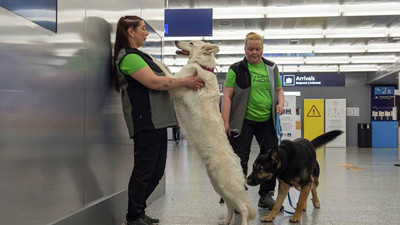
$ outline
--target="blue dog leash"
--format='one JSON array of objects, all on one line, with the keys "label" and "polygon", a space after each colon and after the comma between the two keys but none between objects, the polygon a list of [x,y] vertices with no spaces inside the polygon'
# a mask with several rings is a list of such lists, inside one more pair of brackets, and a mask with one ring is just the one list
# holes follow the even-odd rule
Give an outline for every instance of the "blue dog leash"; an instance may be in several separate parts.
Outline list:
[{"label": "blue dog leash", "polygon": [[[282,205],[280,211],[282,211],[288,214],[289,214],[293,215],[294,213],[295,212],[291,212],[284,209],[284,205],[283,207]],[[288,198],[290,206],[295,210],[297,209],[292,205],[292,203],[289,193],[288,194]]]},{"label": "blue dog leash", "polygon": [[[282,136],[283,136],[282,130],[280,122],[280,115],[281,114],[277,113],[276,120],[276,128],[277,136],[279,137],[278,144],[280,144],[282,140]],[[282,211],[289,214],[293,215],[294,213],[295,212],[291,212],[284,209],[284,205],[283,207],[282,205],[280,211]],[[297,209],[292,205],[292,203],[291,198],[288,192],[288,198],[290,206],[295,210]]]},{"label": "blue dog leash", "polygon": [[278,146],[281,142],[282,138],[283,135],[281,126],[280,121],[280,113],[277,113],[276,118],[276,128],[277,136],[279,137],[278,144]]}]

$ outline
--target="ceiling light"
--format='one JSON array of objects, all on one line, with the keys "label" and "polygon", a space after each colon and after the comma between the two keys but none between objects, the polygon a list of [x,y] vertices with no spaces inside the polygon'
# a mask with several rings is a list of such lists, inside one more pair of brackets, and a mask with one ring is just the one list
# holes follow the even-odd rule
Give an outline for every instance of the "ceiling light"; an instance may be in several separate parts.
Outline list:
[{"label": "ceiling light", "polygon": [[400,28],[398,27],[394,28],[390,28],[388,29],[389,37],[400,37]]},{"label": "ceiling light", "polygon": [[252,32],[252,30],[232,30],[228,31],[215,31],[213,32],[213,36],[208,36],[204,37],[204,40],[244,40],[246,36],[249,32]]},{"label": "ceiling light", "polygon": [[322,66],[318,66],[302,65],[303,66],[299,66],[299,72],[337,72],[339,67],[336,65]]},{"label": "ceiling light", "polygon": [[269,18],[277,18],[298,17],[332,17],[339,16],[341,15],[340,6],[341,5],[308,5],[304,6],[280,6],[266,7],[266,17]]},{"label": "ceiling light", "polygon": [[354,28],[356,29],[347,28],[345,29],[328,29],[324,30],[325,37],[328,38],[369,38],[376,37],[374,38],[381,37],[387,37],[388,35],[388,29],[386,28],[376,28],[360,29]]},{"label": "ceiling light", "polygon": [[330,56],[326,57],[314,56],[312,57],[306,57],[305,60],[305,64],[346,64],[350,63],[350,61],[349,57],[345,56]]},{"label": "ceiling light", "polygon": [[242,19],[251,18],[264,18],[265,16],[265,7],[230,7],[226,8],[213,8],[213,19],[233,19],[238,18]]},{"label": "ceiling light", "polygon": [[397,62],[399,59],[400,58],[394,55],[380,55],[378,56],[352,56],[351,59],[351,63],[397,63]]},{"label": "ceiling light", "polygon": [[268,57],[267,56],[268,60],[272,61],[277,64],[283,65],[284,64],[288,65],[299,64],[304,64],[304,57]]},{"label": "ceiling light", "polygon": [[167,41],[184,40],[182,41],[198,40],[204,40],[204,38],[199,36],[187,36],[183,37],[164,37],[164,40]]},{"label": "ceiling light", "polygon": [[220,65],[229,65],[229,66],[236,62],[240,61],[244,58],[242,57],[230,57],[228,58],[218,58],[217,60],[217,64]]},{"label": "ceiling light", "polygon": [[370,44],[366,46],[367,53],[368,52],[400,52],[400,44],[394,43],[391,43],[387,44]]},{"label": "ceiling light", "polygon": [[311,39],[324,38],[324,34],[322,29],[270,29],[265,31],[261,32],[261,34],[264,38],[265,39]]},{"label": "ceiling light", "polygon": [[342,5],[341,8],[343,17],[344,16],[367,16],[388,15],[400,15],[400,4],[398,3],[375,3],[373,4],[356,4]]},{"label": "ceiling light", "polygon": [[314,53],[362,53],[366,51],[366,49],[365,45],[315,45],[313,48]]},{"label": "ceiling light", "polygon": [[298,72],[298,66],[289,65],[291,66],[283,65],[278,65],[279,72],[282,73],[289,73]]},{"label": "ceiling light", "polygon": [[267,53],[312,53],[312,46],[310,45],[306,45],[288,46],[290,45],[284,46],[277,46],[265,45],[264,48],[264,54]]},{"label": "ceiling light", "polygon": [[352,65],[340,65],[339,67],[341,72],[374,72],[379,71],[380,67],[381,66],[376,65],[360,64],[356,64]]},{"label": "ceiling light", "polygon": [[[391,3],[356,4],[334,5],[318,5],[284,6],[258,7],[235,7],[213,8],[213,19],[228,19],[267,18],[286,18],[301,17],[299,18],[308,17],[328,17],[351,16],[365,16],[388,15],[400,15],[400,3],[396,3]],[[147,19],[147,15],[153,19],[163,19],[163,9],[144,9],[141,16]]]}]

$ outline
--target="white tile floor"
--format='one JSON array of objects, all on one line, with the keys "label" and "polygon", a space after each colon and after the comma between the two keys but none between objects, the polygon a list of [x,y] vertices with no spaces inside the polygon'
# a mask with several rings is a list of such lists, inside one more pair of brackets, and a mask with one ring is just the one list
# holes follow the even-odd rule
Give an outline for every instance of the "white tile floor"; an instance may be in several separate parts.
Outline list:
[{"label": "white tile floor", "polygon": [[[318,190],[321,203],[321,209],[314,209],[309,201],[307,212],[303,214],[301,224],[338,225],[391,224],[400,224],[400,168],[393,165],[399,162],[400,157],[397,149],[378,149],[349,147],[347,148],[324,148],[317,150],[317,158],[321,167],[320,184]],[[178,145],[170,141],[166,177],[166,194],[148,206],[146,213],[161,220],[160,225],[197,224],[197,225],[216,224],[219,220],[224,218],[227,207],[218,205],[219,197],[213,189],[209,181],[204,167],[198,155],[194,150],[188,149],[186,141],[183,141]],[[290,214],[280,213],[272,223],[260,223],[260,217],[267,214],[268,210],[258,209],[257,217],[249,224],[289,224]],[[256,207],[258,200],[258,187],[250,187],[248,192]],[[251,165],[258,153],[257,144],[253,143],[250,161]],[[240,215],[235,215],[232,224],[240,224]],[[297,191],[291,189],[290,194],[293,200],[296,201]],[[286,209],[291,210],[287,200],[284,204]]]}]

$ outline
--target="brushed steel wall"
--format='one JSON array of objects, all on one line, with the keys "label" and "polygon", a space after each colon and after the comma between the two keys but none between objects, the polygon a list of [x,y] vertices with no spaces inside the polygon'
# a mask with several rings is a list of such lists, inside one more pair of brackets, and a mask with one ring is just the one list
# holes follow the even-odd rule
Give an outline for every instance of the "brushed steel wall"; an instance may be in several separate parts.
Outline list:
[{"label": "brushed steel wall", "polygon": [[122,16],[128,14],[141,15],[141,8],[164,8],[164,0],[150,0],[143,3],[139,0],[118,0],[114,1],[102,0],[58,0],[58,32],[54,33],[0,7],[0,200],[0,224],[16,225],[21,224],[32,225],[47,224],[82,208],[94,201],[121,191],[126,188],[133,164],[133,146],[128,134],[122,113],[119,94],[110,90],[109,75],[111,59],[112,42],[115,37],[116,22]]}]

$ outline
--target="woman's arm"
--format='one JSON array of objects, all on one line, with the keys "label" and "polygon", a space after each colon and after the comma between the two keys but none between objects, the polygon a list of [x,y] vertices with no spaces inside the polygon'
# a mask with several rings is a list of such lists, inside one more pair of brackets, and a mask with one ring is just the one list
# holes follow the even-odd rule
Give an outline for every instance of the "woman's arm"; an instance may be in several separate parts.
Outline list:
[{"label": "woman's arm", "polygon": [[150,69],[151,68],[147,66],[140,69],[133,74],[132,75],[133,78],[145,86],[150,89],[157,90],[169,90],[181,87],[186,87],[191,89],[195,91],[204,87],[204,81],[195,77],[197,74],[184,78],[174,78],[163,76],[158,76]]}]

